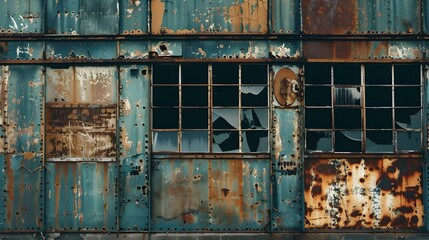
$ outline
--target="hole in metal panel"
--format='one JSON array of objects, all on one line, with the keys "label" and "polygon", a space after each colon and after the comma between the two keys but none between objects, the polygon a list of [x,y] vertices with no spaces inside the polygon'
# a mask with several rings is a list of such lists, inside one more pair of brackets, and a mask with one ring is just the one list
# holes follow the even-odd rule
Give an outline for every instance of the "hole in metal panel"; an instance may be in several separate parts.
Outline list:
[{"label": "hole in metal panel", "polygon": [[415,129],[420,129],[421,127],[421,109],[413,109],[408,108],[406,109],[395,109],[395,119],[396,123],[395,125],[396,129],[402,129],[406,130]]},{"label": "hole in metal panel", "polygon": [[241,89],[241,102],[242,106],[268,106],[268,87],[266,86],[242,86]]},{"label": "hole in metal panel", "polygon": [[239,91],[239,87],[237,86],[225,87],[227,86],[214,86],[213,89],[213,106],[238,106],[239,102],[239,97],[238,93]]},{"label": "hole in metal panel", "polygon": [[331,84],[331,66],[328,64],[307,64],[305,70],[305,83],[308,84]]},{"label": "hole in metal panel", "polygon": [[244,84],[267,84],[268,77],[267,76],[267,66],[265,65],[242,65],[241,68],[241,83]]},{"label": "hole in metal panel", "polygon": [[362,132],[360,131],[335,131],[335,151],[340,152],[361,152],[362,150]]},{"label": "hole in metal panel", "polygon": [[153,68],[153,83],[156,84],[178,84],[179,82],[179,77],[178,72],[179,74],[179,65],[154,65]]},{"label": "hole in metal panel", "polygon": [[242,109],[241,118],[241,128],[244,129],[267,129],[268,127],[268,109]]},{"label": "hole in metal panel", "polygon": [[239,109],[213,109],[213,115],[212,120],[214,130],[215,129],[238,129],[239,127]]},{"label": "hole in metal panel", "polygon": [[206,86],[182,86],[182,106],[208,106],[208,87]]},{"label": "hole in metal panel", "polygon": [[213,74],[213,84],[238,84],[239,76],[239,69],[237,64],[213,64],[212,68]]},{"label": "hole in metal panel", "polygon": [[389,153],[393,152],[393,132],[391,131],[367,131],[366,134],[366,152],[372,153],[383,152]]},{"label": "hole in metal panel", "polygon": [[361,93],[360,88],[335,88],[335,105],[348,105],[348,106],[352,105],[356,106],[360,106],[361,102]]},{"label": "hole in metal panel", "polygon": [[182,111],[182,128],[185,129],[207,129],[208,127],[208,109],[192,108],[191,109],[183,108]]},{"label": "hole in metal panel", "polygon": [[181,147],[181,151],[184,152],[208,152],[208,132],[206,131],[183,131],[182,134]]},{"label": "hole in metal panel", "polygon": [[179,87],[169,86],[153,86],[153,105],[156,106],[178,106],[179,104]]},{"label": "hole in metal panel", "polygon": [[306,86],[305,89],[305,105],[308,106],[331,106],[331,87],[329,86]]},{"label": "hole in metal panel", "polygon": [[238,152],[239,148],[239,132],[237,131],[213,131],[213,152]]},{"label": "hole in metal panel", "polygon": [[307,132],[306,133],[306,149],[312,151],[328,151],[328,152],[332,151],[332,132],[324,131],[309,131]]},{"label": "hole in metal panel", "polygon": [[368,107],[391,107],[392,105],[392,87],[388,86],[390,87],[366,87],[365,90],[365,105]]},{"label": "hole in metal panel", "polygon": [[397,135],[397,147],[398,151],[417,151],[421,150],[421,133],[419,132],[399,132],[398,130]]},{"label": "hole in metal panel", "polygon": [[153,128],[156,129],[178,129],[179,121],[179,109],[175,108],[157,108],[153,109]]},{"label": "hole in metal panel", "polygon": [[366,109],[366,125],[367,129],[392,129],[392,109]]},{"label": "hole in metal panel", "polygon": [[392,74],[391,65],[377,64],[373,64],[369,65],[365,65],[365,84],[368,85],[391,85],[392,83]]},{"label": "hole in metal panel", "polygon": [[421,106],[421,94],[420,87],[395,87],[394,92],[395,90],[395,106]]},{"label": "hole in metal panel", "polygon": [[361,69],[359,64],[339,64],[334,67],[334,84],[356,85],[360,85],[361,83]]},{"label": "hole in metal panel", "polygon": [[259,130],[257,131],[243,131],[243,135],[242,133],[243,139],[242,148],[243,152],[267,152],[268,150],[268,131],[263,131]]},{"label": "hole in metal panel", "polygon": [[328,129],[332,128],[332,117],[331,110],[330,108],[324,109],[307,108],[305,114],[305,122],[306,126],[305,127],[309,129]]},{"label": "hole in metal panel", "polygon": [[361,127],[361,109],[359,108],[335,108],[334,111],[334,124],[336,129],[360,129]]},{"label": "hole in metal panel", "polygon": [[154,132],[153,135],[153,150],[156,151],[171,151],[176,152],[178,149],[178,132]]}]

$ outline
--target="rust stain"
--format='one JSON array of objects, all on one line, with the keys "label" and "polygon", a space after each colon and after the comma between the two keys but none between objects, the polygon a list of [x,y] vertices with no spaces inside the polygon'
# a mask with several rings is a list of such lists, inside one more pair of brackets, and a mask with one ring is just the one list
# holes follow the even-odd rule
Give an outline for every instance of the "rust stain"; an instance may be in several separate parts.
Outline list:
[{"label": "rust stain", "polygon": [[153,34],[157,34],[161,33],[161,28],[165,11],[165,2],[161,0],[152,0],[151,4],[152,18],[151,26],[152,28],[152,32]]},{"label": "rust stain", "polygon": [[276,74],[274,78],[274,85],[273,87],[274,91],[274,95],[278,103],[283,106],[290,106],[294,104],[299,98],[301,94],[301,90],[298,80],[299,82],[298,76],[289,68],[281,68]]},{"label": "rust stain", "polygon": [[383,229],[400,228],[417,228],[423,226],[423,205],[422,198],[423,190],[421,185],[422,171],[422,159],[305,159],[305,197],[307,228],[353,228]]}]

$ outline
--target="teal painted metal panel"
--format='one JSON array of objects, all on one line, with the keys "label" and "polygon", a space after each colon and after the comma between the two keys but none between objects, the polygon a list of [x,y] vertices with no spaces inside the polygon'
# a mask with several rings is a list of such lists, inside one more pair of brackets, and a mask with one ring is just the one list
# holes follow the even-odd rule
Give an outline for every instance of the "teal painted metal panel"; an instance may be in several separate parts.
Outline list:
[{"label": "teal painted metal panel", "polygon": [[152,231],[159,232],[172,231],[176,232],[185,231],[206,231],[211,225],[209,217],[209,165],[208,160],[153,160],[151,176],[151,197],[152,210],[151,223]]},{"label": "teal painted metal panel", "polygon": [[43,85],[44,78],[43,67],[35,65],[27,66],[19,65],[3,66],[3,83],[6,95],[4,100],[7,105],[5,108],[6,111],[4,117],[6,137],[5,144],[5,151],[8,153],[14,153],[33,152],[37,153],[42,151],[43,134],[41,130],[43,107]]},{"label": "teal painted metal panel", "polygon": [[17,59],[24,60],[38,60],[43,59],[44,44],[43,42],[21,41],[17,41],[13,42],[0,42],[0,58],[2,59],[9,60],[13,59],[13,60]]},{"label": "teal painted metal panel", "polygon": [[270,57],[277,58],[300,58],[302,55],[302,45],[300,41],[269,41],[269,51]]},{"label": "teal painted metal panel", "polygon": [[370,0],[358,0],[358,32],[363,33],[420,33],[421,29],[421,10],[420,1],[387,0],[378,0],[374,1]]},{"label": "teal painted metal panel", "polygon": [[45,0],[47,5],[46,26],[46,34],[77,34],[79,31],[79,25],[80,21],[79,17],[79,0],[57,1],[59,0]]},{"label": "teal painted metal panel", "polygon": [[393,41],[389,42],[389,57],[395,59],[422,59],[424,56],[424,42],[412,41]]},{"label": "teal painted metal panel", "polygon": [[27,231],[36,232],[43,231],[44,228],[43,215],[44,204],[43,199],[43,171],[41,155],[31,154],[8,154],[4,156],[3,180],[4,182],[4,209],[5,215],[3,228],[1,230],[21,231],[23,232]]},{"label": "teal painted metal panel", "polygon": [[274,150],[272,154],[273,178],[272,187],[273,185],[273,201],[272,224],[273,231],[300,230],[303,226],[303,193],[302,184],[303,180],[302,173],[302,159],[300,147],[300,111],[297,109],[281,109],[275,108],[273,115],[273,148]]},{"label": "teal painted metal panel", "polygon": [[149,11],[148,2],[150,1],[144,0],[141,1],[137,0],[119,0],[120,17],[119,22],[120,33],[125,34],[140,34],[148,32],[148,15]]},{"label": "teal painted metal panel", "polygon": [[130,59],[144,59],[148,58],[149,50],[149,44],[148,42],[140,41],[121,41],[120,44],[120,49],[119,58]]},{"label": "teal painted metal panel", "polygon": [[300,7],[300,0],[273,0],[270,7],[271,13],[271,27],[270,32],[274,33],[289,34],[296,34],[300,32],[301,27],[300,20],[301,16]]},{"label": "teal painted metal panel", "polygon": [[255,59],[268,58],[268,43],[265,41],[182,41],[183,56],[184,58],[211,59],[216,59],[220,58],[225,59],[234,59],[238,58]]},{"label": "teal painted metal panel", "polygon": [[[4,201],[3,202],[7,201],[6,196],[6,186],[5,184],[6,180],[6,176],[4,173],[3,176],[0,176],[0,199]],[[3,206],[1,209],[0,207],[0,230],[6,229],[5,228],[6,210]],[[5,156],[6,155],[0,154],[0,171],[1,169],[3,173],[4,172]]]},{"label": "teal painted metal panel", "polygon": [[0,33],[43,33],[43,0],[8,0],[2,2],[0,10]]},{"label": "teal painted metal panel", "polygon": [[423,25],[424,33],[428,34],[429,32],[429,0],[422,0],[423,2]]},{"label": "teal painted metal panel", "polygon": [[101,232],[109,232],[116,229],[117,215],[117,187],[118,167],[116,163],[88,163],[46,163],[46,180],[45,184],[46,190],[45,196],[46,208],[45,224],[47,231],[67,230],[70,231],[82,231],[89,230]]},{"label": "teal painted metal panel", "polygon": [[116,42],[110,41],[101,41],[97,42],[91,41],[92,42],[78,41],[58,41],[54,42],[46,42],[46,58],[49,59],[116,59]]},{"label": "teal painted metal panel", "polygon": [[250,0],[218,0],[196,1],[179,0],[175,1],[152,0],[151,5],[152,23],[151,27],[152,34],[172,34],[207,33],[267,33],[268,29],[267,17],[268,11],[268,7],[267,0],[254,1]]}]

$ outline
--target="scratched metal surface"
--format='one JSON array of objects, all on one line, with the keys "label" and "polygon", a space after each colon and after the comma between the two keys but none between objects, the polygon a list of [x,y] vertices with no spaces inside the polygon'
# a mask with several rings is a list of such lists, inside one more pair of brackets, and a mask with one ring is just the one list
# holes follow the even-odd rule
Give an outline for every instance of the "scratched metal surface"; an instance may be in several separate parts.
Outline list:
[{"label": "scratched metal surface", "polygon": [[42,42],[34,42],[22,41],[8,42],[0,42],[0,58],[6,60],[16,59],[25,60],[38,60],[43,59],[44,43]]},{"label": "scratched metal surface", "polygon": [[116,43],[112,41],[94,41],[90,42],[82,41],[53,41],[51,42],[46,42],[46,59],[61,59],[65,60],[90,59],[116,59]]},{"label": "scratched metal surface", "polygon": [[46,170],[45,191],[46,212],[45,221],[47,231],[73,231],[88,230],[100,232],[109,232],[116,229],[117,203],[117,187],[118,167],[116,163],[80,163],[69,162],[65,163],[45,163]]},{"label": "scratched metal surface", "polygon": [[421,228],[424,224],[423,218],[422,159],[393,159],[381,158],[379,159],[305,159],[304,168],[305,187],[304,191],[305,205],[305,228],[344,229],[400,229]]},{"label": "scratched metal surface", "polygon": [[44,19],[43,14],[43,0],[6,0],[2,2],[0,10],[0,33],[43,33],[43,23]]},{"label": "scratched metal surface", "polygon": [[192,1],[180,0],[174,1],[152,0],[151,3],[152,9],[151,30],[153,34],[181,34],[204,33],[268,33],[268,5],[267,0],[239,0],[235,1],[231,0],[222,0]]},{"label": "scratched metal surface", "polygon": [[142,34],[148,32],[148,24],[149,10],[148,6],[150,1],[142,0],[119,0],[119,33],[126,34]]}]

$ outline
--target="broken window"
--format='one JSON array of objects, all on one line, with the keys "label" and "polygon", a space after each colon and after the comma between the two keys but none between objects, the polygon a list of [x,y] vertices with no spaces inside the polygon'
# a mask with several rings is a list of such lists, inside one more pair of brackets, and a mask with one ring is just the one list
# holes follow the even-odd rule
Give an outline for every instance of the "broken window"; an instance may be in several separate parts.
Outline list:
[{"label": "broken window", "polygon": [[327,66],[327,64],[308,64],[305,69],[305,117],[306,139],[306,152],[328,152],[385,153],[421,151],[422,129],[422,101],[421,66],[413,64],[369,64],[365,65],[351,64],[338,64]]},{"label": "broken window", "polygon": [[210,64],[166,64],[160,64],[153,67],[152,97],[153,131],[153,148],[154,152],[230,153],[269,152],[269,103],[268,69],[266,65]]}]

